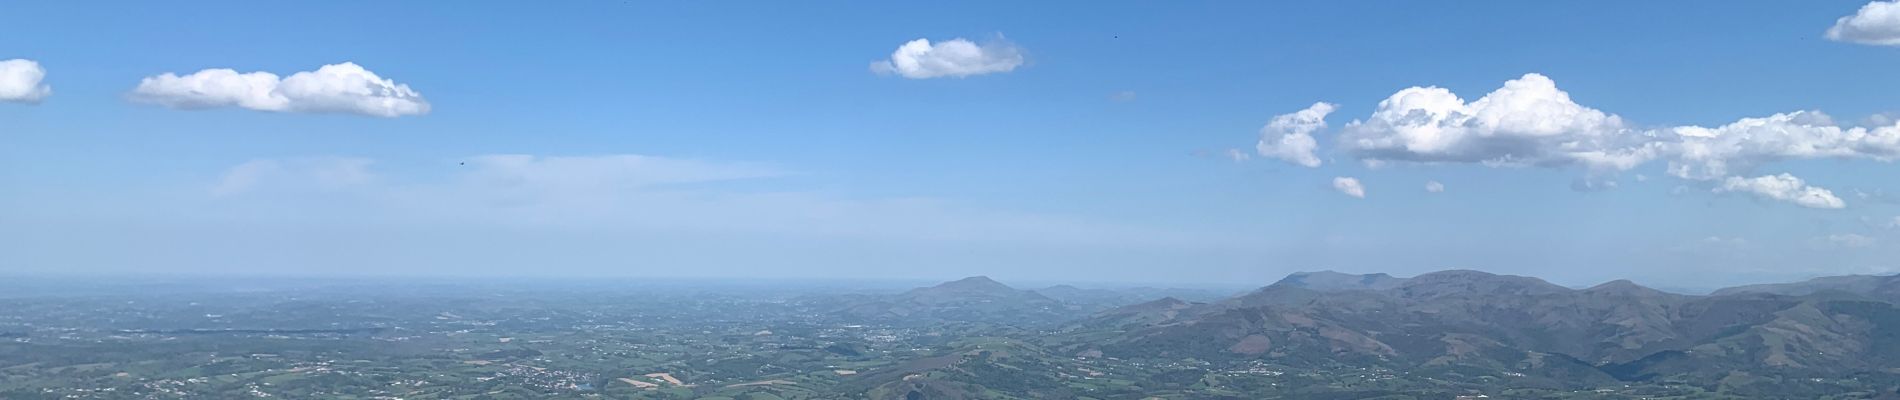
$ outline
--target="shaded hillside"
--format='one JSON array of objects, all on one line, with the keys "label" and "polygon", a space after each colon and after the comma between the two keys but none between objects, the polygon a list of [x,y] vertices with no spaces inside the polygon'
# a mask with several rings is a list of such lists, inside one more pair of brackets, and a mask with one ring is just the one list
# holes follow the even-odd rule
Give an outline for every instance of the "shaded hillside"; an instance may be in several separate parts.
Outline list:
[{"label": "shaded hillside", "polygon": [[1627,281],[1613,281],[1585,289],[1570,289],[1534,278],[1454,269],[1403,279],[1376,274],[1302,273],[1247,294],[1212,303],[1156,302],[1109,310],[1070,325],[1073,331],[1115,331],[1115,335],[1077,333],[1070,350],[1113,357],[1188,358],[1215,360],[1265,360],[1284,365],[1384,365],[1402,369],[1466,368],[1524,375],[1552,385],[1673,377],[1719,380],[1726,376],[1754,377],[1825,376],[1900,368],[1900,322],[1900,310],[1888,302],[1866,300],[1886,292],[1887,282],[1866,282],[1891,277],[1847,277],[1780,286],[1737,288],[1712,296],[1689,296],[1658,291]]},{"label": "shaded hillside", "polygon": [[1205,305],[1201,303],[1192,303],[1171,297],[1148,302],[1120,307],[1100,312],[1081,322],[1073,329],[1106,328],[1110,329],[1127,326],[1156,326],[1176,321],[1180,318],[1192,315],[1196,307]]}]

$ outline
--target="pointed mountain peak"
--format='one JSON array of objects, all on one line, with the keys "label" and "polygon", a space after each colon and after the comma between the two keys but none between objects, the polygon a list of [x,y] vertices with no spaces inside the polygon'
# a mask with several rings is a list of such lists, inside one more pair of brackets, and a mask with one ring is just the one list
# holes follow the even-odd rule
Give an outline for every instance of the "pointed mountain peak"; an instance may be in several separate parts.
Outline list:
[{"label": "pointed mountain peak", "polygon": [[1617,279],[1593,286],[1585,290],[1599,291],[1641,289],[1647,289],[1627,279]]},{"label": "pointed mountain peak", "polygon": [[944,285],[956,285],[960,284],[977,285],[1001,285],[1001,283],[996,281],[989,277],[981,275],[976,276],[972,276],[953,281],[945,282]]},{"label": "pointed mountain peak", "polygon": [[1655,289],[1642,286],[1627,279],[1618,279],[1584,289],[1585,291],[1595,293],[1634,294],[1662,294],[1665,293]]},{"label": "pointed mountain peak", "polygon": [[992,279],[986,276],[974,276],[947,282],[932,287],[938,289],[961,291],[1014,291],[1015,289]]}]

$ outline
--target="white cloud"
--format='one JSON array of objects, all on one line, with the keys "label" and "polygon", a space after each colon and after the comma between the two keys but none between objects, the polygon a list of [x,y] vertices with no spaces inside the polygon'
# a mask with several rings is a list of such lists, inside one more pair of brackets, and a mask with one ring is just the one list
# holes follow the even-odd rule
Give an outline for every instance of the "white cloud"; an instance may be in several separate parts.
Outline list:
[{"label": "white cloud", "polygon": [[1844,201],[1827,189],[1811,186],[1795,176],[1786,173],[1777,175],[1768,175],[1751,178],[1729,177],[1713,190],[1718,193],[1727,192],[1736,192],[1749,193],[1762,198],[1793,203],[1807,208],[1836,209],[1845,207]]},{"label": "white cloud", "polygon": [[1424,188],[1427,192],[1434,193],[1441,193],[1445,191],[1445,185],[1437,181],[1434,180],[1426,182]]},{"label": "white cloud", "polygon": [[129,96],[134,100],[179,109],[200,109],[232,106],[261,111],[318,113],[346,113],[382,117],[394,117],[426,114],[431,107],[421,94],[407,86],[382,77],[353,63],[326,65],[313,72],[298,72],[282,79],[269,72],[240,73],[230,69],[208,69],[182,76],[170,73],[144,78]]},{"label": "white cloud", "polygon": [[1133,91],[1120,91],[1109,96],[1110,100],[1118,102],[1131,102],[1137,100],[1137,93]]},{"label": "white cloud", "polygon": [[1900,0],[1894,1],[1876,1],[1866,4],[1853,15],[1840,18],[1825,32],[1825,37],[1832,40],[1874,45],[1900,46]]},{"label": "white cloud", "polygon": [[1642,145],[1650,140],[1628,128],[1620,117],[1577,104],[1549,78],[1533,73],[1506,82],[1504,86],[1469,104],[1445,88],[1414,87],[1401,90],[1381,102],[1373,114],[1365,120],[1355,120],[1342,129],[1340,145],[1365,160],[1377,162],[1396,161],[1435,163],[1477,163],[1506,166],[1552,166],[1579,165],[1600,170],[1626,170],[1656,157],[1657,148]]},{"label": "white cloud", "polygon": [[1872,247],[1877,241],[1875,238],[1857,234],[1847,233],[1845,234],[1835,234],[1816,238],[1818,242],[1824,243],[1835,247],[1852,248]]},{"label": "white cloud", "polygon": [[1828,115],[1815,111],[1803,111],[1758,118],[1746,118],[1715,128],[1685,126],[1668,129],[1677,142],[1671,144],[1669,171],[1672,175],[1688,179],[1717,179],[1731,175],[1749,173],[1757,166],[1780,160],[1823,158],[1859,158],[1888,161],[1900,158],[1900,124],[1870,128],[1837,126]]},{"label": "white cloud", "polygon": [[1343,194],[1357,198],[1364,198],[1366,194],[1365,188],[1357,178],[1347,177],[1335,177],[1332,182],[1333,188]]},{"label": "white cloud", "polygon": [[46,72],[38,63],[32,60],[20,59],[0,60],[0,102],[10,102],[34,104],[51,95],[51,87],[43,83]]},{"label": "white cloud", "polygon": [[272,187],[294,191],[317,190],[330,190],[367,183],[373,180],[375,175],[369,169],[372,163],[370,159],[351,157],[311,157],[286,159],[256,159],[231,167],[224,172],[216,185],[212,187],[211,193],[216,196],[231,196],[250,192],[260,187]]},{"label": "white cloud", "polygon": [[1823,158],[1900,160],[1900,123],[1884,119],[1869,119],[1881,123],[1863,127],[1838,126],[1829,115],[1816,111],[1801,111],[1741,120],[1717,127],[1682,126],[1643,130],[1633,129],[1619,117],[1575,103],[1547,77],[1529,73],[1468,104],[1444,88],[1406,88],[1385,99],[1368,119],[1351,121],[1341,132],[1339,145],[1367,162],[1475,163],[1496,166],[1585,166],[1595,174],[1627,170],[1655,159],[1667,159],[1671,175],[1691,180],[1718,180],[1732,175],[1749,174],[1757,166],[1781,160]]},{"label": "white cloud", "polygon": [[[1615,115],[1577,104],[1549,78],[1533,73],[1520,77],[1470,103],[1441,87],[1414,87],[1401,90],[1382,101],[1368,118],[1351,122],[1341,129],[1337,142],[1344,151],[1372,167],[1401,163],[1466,163],[1497,167],[1535,166],[1552,167],[1582,167],[1588,171],[1570,185],[1581,192],[1616,188],[1616,174],[1656,160],[1666,162],[1669,175],[1718,187],[1716,191],[1742,191],[1817,208],[1840,208],[1840,200],[1827,190],[1803,185],[1790,191],[1772,191],[1794,177],[1785,175],[1750,178],[1758,167],[1780,161],[1811,159],[1855,159],[1888,162],[1900,159],[1900,121],[1883,117],[1869,118],[1864,126],[1843,126],[1819,111],[1800,111],[1740,120],[1716,127],[1688,126],[1636,129]],[[1317,165],[1315,158],[1303,165]],[[1277,150],[1284,146],[1261,146]]]},{"label": "white cloud", "polygon": [[944,77],[962,77],[1011,71],[1024,63],[1024,57],[1021,50],[1013,44],[999,37],[995,42],[980,45],[962,38],[958,38],[933,44],[927,39],[917,39],[903,44],[893,52],[889,59],[872,62],[869,69],[880,74],[895,74],[912,79],[922,79]]},{"label": "white cloud", "polygon": [[1260,129],[1260,139],[1256,146],[1256,151],[1261,155],[1308,167],[1318,167],[1322,162],[1316,155],[1317,143],[1312,133],[1326,128],[1324,118],[1336,109],[1336,105],[1319,101],[1303,110],[1274,117],[1267,125]]}]

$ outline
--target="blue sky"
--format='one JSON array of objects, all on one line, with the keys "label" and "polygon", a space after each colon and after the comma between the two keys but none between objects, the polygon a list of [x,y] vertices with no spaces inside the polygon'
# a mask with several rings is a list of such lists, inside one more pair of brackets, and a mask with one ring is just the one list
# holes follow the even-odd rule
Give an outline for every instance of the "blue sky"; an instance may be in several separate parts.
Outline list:
[{"label": "blue sky", "polygon": [[[1288,272],[1323,269],[1401,274],[1455,267],[1534,275],[1573,285],[1627,277],[1659,286],[1705,286],[1900,269],[1900,176],[1889,141],[1900,99],[1898,5],[1859,1],[1805,2],[1534,2],[1303,4],[1056,3],[850,4],[576,2],[548,4],[223,3],[187,7],[135,2],[84,7],[58,2],[9,3],[0,60],[30,60],[50,93],[0,103],[0,272],[949,278],[983,273],[1000,279],[1143,282],[1268,282]],[[1441,88],[1472,104],[1510,81],[1530,88],[1481,107],[1460,103],[1435,123],[1462,136],[1424,137],[1409,108],[1380,103],[1408,88]],[[1257,146],[1293,131],[1268,125],[1320,101],[1333,105],[1312,136],[1312,168]],[[278,91],[207,93],[208,69],[270,73]],[[917,38],[937,46],[922,70],[872,67]],[[1336,177],[1358,180],[1362,198],[1335,190]],[[1758,131],[1718,129],[1746,118],[1761,118]],[[956,59],[947,43],[964,43],[983,53]],[[364,84],[415,95],[347,92]],[[1629,156],[1626,164],[1599,161],[1598,151]]]}]

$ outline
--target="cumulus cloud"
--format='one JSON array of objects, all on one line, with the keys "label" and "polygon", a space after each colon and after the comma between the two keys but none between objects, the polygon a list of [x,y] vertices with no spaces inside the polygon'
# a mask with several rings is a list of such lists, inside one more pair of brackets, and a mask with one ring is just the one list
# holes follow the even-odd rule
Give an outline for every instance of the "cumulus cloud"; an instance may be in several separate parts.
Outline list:
[{"label": "cumulus cloud", "polygon": [[1626,170],[1656,157],[1657,149],[1641,145],[1648,140],[1630,129],[1620,117],[1577,104],[1548,77],[1532,73],[1506,82],[1503,87],[1469,103],[1446,89],[1431,86],[1406,88],[1381,101],[1372,116],[1346,124],[1342,131],[1339,145],[1362,159],[1375,162],[1400,161],[1434,163],[1480,163],[1488,165],[1519,166],[1533,165],[1546,166],[1580,165],[1594,169]]},{"label": "cumulus cloud", "polygon": [[32,60],[20,59],[0,60],[0,102],[10,102],[34,104],[51,95],[51,87],[43,83],[46,72],[38,63]]},{"label": "cumulus cloud", "polygon": [[1830,116],[1817,111],[1802,111],[1757,118],[1746,118],[1718,127],[1683,126],[1668,129],[1673,139],[1669,172],[1673,175],[1688,179],[1716,179],[1735,174],[1746,174],[1757,166],[1776,161],[1795,159],[1830,158],[1851,159],[1857,158],[1890,161],[1900,157],[1900,124],[1875,127],[1843,127],[1836,124]]},{"label": "cumulus cloud", "polygon": [[1873,118],[1874,125],[1855,127],[1841,126],[1819,111],[1801,111],[1741,120],[1717,127],[1683,126],[1637,130],[1615,115],[1577,104],[1548,77],[1529,73],[1474,101],[1466,102],[1444,88],[1414,87],[1402,90],[1383,100],[1368,119],[1351,121],[1341,132],[1339,142],[1348,152],[1368,162],[1472,163],[1496,166],[1585,166],[1595,175],[1626,170],[1656,159],[1668,160],[1670,174],[1686,179],[1709,181],[1750,173],[1757,166],[1781,160],[1823,158],[1893,160],[1900,157],[1900,122]]},{"label": "cumulus cloud", "polygon": [[1445,191],[1445,185],[1437,181],[1434,180],[1426,182],[1424,188],[1427,192],[1434,193],[1441,193]]},{"label": "cumulus cloud", "polygon": [[294,191],[319,190],[330,190],[367,183],[373,180],[374,174],[370,169],[372,161],[364,158],[348,157],[309,157],[286,159],[258,159],[245,162],[227,169],[210,191],[214,196],[231,196],[250,192],[261,187],[272,187]]},{"label": "cumulus cloud", "polygon": [[[1337,142],[1344,152],[1371,166],[1405,163],[1433,164],[1460,163],[1500,167],[1579,167],[1587,171],[1570,185],[1581,192],[1616,188],[1615,174],[1655,161],[1665,163],[1668,174],[1720,191],[1746,192],[1817,208],[1839,208],[1840,199],[1825,189],[1803,185],[1790,189],[1784,185],[1795,178],[1786,174],[1753,178],[1758,167],[1780,161],[1814,159],[1852,159],[1890,162],[1900,158],[1900,121],[1879,115],[1856,126],[1842,125],[1820,111],[1799,111],[1746,119],[1714,127],[1688,126],[1636,128],[1616,115],[1578,104],[1549,78],[1535,73],[1515,79],[1469,103],[1446,89],[1435,87],[1410,87],[1387,97],[1368,118],[1347,123],[1340,131]],[[1302,165],[1317,165],[1317,160],[1304,158],[1299,146],[1271,146],[1263,139],[1261,153],[1289,154]],[[1298,135],[1289,135],[1291,143],[1303,143]]]},{"label": "cumulus cloud", "polygon": [[1866,4],[1853,15],[1840,18],[1825,32],[1825,37],[1831,40],[1874,45],[1900,46],[1900,0],[1892,1],[1876,1]]},{"label": "cumulus cloud", "polygon": [[382,77],[354,63],[324,65],[315,71],[298,72],[284,78],[269,72],[240,73],[230,69],[208,69],[182,76],[169,73],[144,78],[129,96],[136,101],[180,109],[200,109],[224,107],[238,107],[261,111],[319,113],[343,113],[382,117],[394,117],[426,114],[431,107],[420,93],[407,86]]},{"label": "cumulus cloud", "polygon": [[1751,178],[1729,177],[1712,190],[1718,193],[1729,192],[1748,193],[1761,198],[1792,203],[1803,207],[1823,209],[1837,209],[1846,207],[1844,201],[1826,189],[1809,185],[1801,179],[1786,173],[1777,175],[1768,175]]},{"label": "cumulus cloud", "polygon": [[873,72],[881,74],[894,74],[912,79],[923,79],[945,77],[963,77],[1011,71],[1023,64],[1025,60],[1022,52],[1016,45],[1000,38],[991,43],[980,44],[961,38],[935,43],[925,39],[917,39],[903,44],[892,53],[889,59],[872,62],[869,67]]},{"label": "cumulus cloud", "polygon": [[1343,194],[1357,198],[1364,198],[1366,194],[1365,188],[1357,178],[1347,177],[1335,177],[1332,182],[1333,188]]},{"label": "cumulus cloud", "polygon": [[1333,103],[1318,102],[1305,109],[1292,113],[1276,116],[1260,130],[1260,139],[1256,146],[1256,150],[1261,156],[1275,158],[1306,167],[1318,167],[1322,162],[1316,155],[1317,143],[1312,133],[1326,128],[1324,118],[1338,107]]}]

